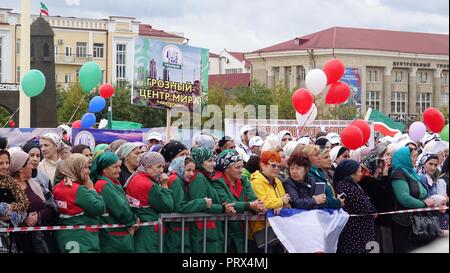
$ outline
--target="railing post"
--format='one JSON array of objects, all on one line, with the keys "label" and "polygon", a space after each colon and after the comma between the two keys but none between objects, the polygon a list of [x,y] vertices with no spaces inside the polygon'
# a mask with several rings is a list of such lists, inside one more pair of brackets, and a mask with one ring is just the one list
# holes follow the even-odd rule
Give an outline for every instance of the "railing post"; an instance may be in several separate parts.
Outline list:
[{"label": "railing post", "polygon": [[228,239],[228,218],[226,214],[225,217],[225,223],[224,240],[224,253],[227,253],[227,249],[228,243],[227,245]]},{"label": "railing post", "polygon": [[160,230],[159,228],[160,239],[159,237],[160,241],[160,253],[163,253],[163,234],[164,236],[163,231],[164,225],[163,216],[160,216],[159,222],[159,226]]},{"label": "railing post", "polygon": [[244,244],[244,253],[248,253],[248,224],[249,226],[247,214],[244,215],[245,225],[245,234],[244,241],[245,239]]},{"label": "railing post", "polygon": [[184,253],[184,242],[185,230],[184,232],[185,224],[185,220],[183,216],[181,219],[182,220],[181,227],[181,253]]},{"label": "railing post", "polygon": [[203,225],[204,232],[203,235],[203,253],[206,253],[206,240],[207,236],[206,231],[207,218],[206,217],[208,216],[204,216]]},{"label": "railing post", "polygon": [[267,253],[268,245],[268,228],[267,223],[268,225],[267,216],[265,219],[265,240],[264,253]]}]

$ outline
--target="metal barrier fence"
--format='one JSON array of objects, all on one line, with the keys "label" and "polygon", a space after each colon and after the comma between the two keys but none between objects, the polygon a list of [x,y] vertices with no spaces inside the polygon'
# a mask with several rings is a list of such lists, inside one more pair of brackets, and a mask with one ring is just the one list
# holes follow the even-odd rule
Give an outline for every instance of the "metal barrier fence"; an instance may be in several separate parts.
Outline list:
[{"label": "metal barrier fence", "polygon": [[164,249],[164,235],[163,233],[164,223],[173,222],[181,222],[181,253],[184,253],[184,244],[185,228],[186,222],[203,221],[203,253],[206,253],[207,235],[207,220],[220,221],[224,221],[224,253],[227,253],[228,241],[228,221],[245,221],[244,252],[248,253],[248,243],[249,221],[256,220],[265,220],[265,240],[264,253],[267,253],[268,231],[268,221],[265,214],[257,214],[257,215],[246,212],[242,214],[235,214],[231,215],[225,214],[210,214],[204,213],[182,214],[173,213],[159,214],[160,217],[158,222],[160,226],[159,231],[159,235],[160,253],[163,253]]}]

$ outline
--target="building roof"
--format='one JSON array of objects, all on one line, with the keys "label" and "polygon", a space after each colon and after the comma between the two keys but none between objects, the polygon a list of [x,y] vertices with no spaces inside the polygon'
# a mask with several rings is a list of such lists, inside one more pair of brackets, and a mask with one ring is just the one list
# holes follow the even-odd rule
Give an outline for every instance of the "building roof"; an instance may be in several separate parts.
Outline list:
[{"label": "building roof", "polygon": [[275,52],[286,51],[314,49],[349,49],[372,50],[411,53],[441,55],[449,55],[449,34],[439,34],[397,31],[370,29],[339,27],[333,27],[324,30],[277,44],[257,50],[251,53]]},{"label": "building roof", "polygon": [[152,28],[152,26],[147,24],[140,24],[139,27],[139,35],[145,36],[160,37],[174,38],[185,39],[184,37],[170,33],[166,32],[165,31]]},{"label": "building roof", "polygon": [[216,54],[212,52],[209,52],[209,57],[218,58],[220,58],[220,55]]},{"label": "building roof", "polygon": [[250,64],[246,59],[244,55],[246,53],[242,52],[228,52],[227,50],[228,53],[237,59],[241,62],[243,61],[245,62],[245,66],[246,68],[250,68]]},{"label": "building roof", "polygon": [[209,75],[209,80],[208,85],[211,86],[220,86],[225,88],[226,89],[232,89],[241,86],[249,86],[250,84],[250,73],[239,73],[237,74],[225,74],[213,75]]}]

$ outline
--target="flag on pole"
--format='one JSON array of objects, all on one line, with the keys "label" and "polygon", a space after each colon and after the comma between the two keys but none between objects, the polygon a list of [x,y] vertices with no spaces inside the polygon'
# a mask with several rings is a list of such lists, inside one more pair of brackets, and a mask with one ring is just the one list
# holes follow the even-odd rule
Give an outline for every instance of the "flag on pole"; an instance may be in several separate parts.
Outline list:
[{"label": "flag on pole", "polygon": [[365,119],[366,120],[370,120],[374,122],[374,131],[379,132],[385,136],[389,136],[393,137],[398,133],[403,133],[404,128],[405,130],[405,125],[399,122],[397,122],[393,120],[383,113],[371,108],[369,108],[366,114]]},{"label": "flag on pole", "polygon": [[42,15],[49,16],[48,9],[45,4],[41,2],[40,4],[41,6],[40,14]]},{"label": "flag on pole", "polygon": [[289,253],[315,253],[319,252],[326,253],[336,253],[338,241],[340,234],[344,228],[349,218],[349,214],[343,210],[325,209],[306,210],[294,209],[285,209],[283,208],[279,215],[274,215],[272,210],[266,213],[271,227],[280,241]]}]

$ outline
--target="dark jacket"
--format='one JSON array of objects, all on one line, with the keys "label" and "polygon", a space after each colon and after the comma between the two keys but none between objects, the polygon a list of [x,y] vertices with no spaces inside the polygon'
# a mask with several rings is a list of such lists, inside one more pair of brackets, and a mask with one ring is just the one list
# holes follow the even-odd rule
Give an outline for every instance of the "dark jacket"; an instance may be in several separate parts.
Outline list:
[{"label": "dark jacket", "polygon": [[315,185],[314,181],[308,177],[305,182],[295,182],[292,178],[288,177],[283,181],[283,186],[285,190],[289,195],[291,199],[291,207],[299,209],[315,209],[319,208],[324,207],[326,203],[321,205],[317,205],[315,201],[312,197],[314,195]]}]

